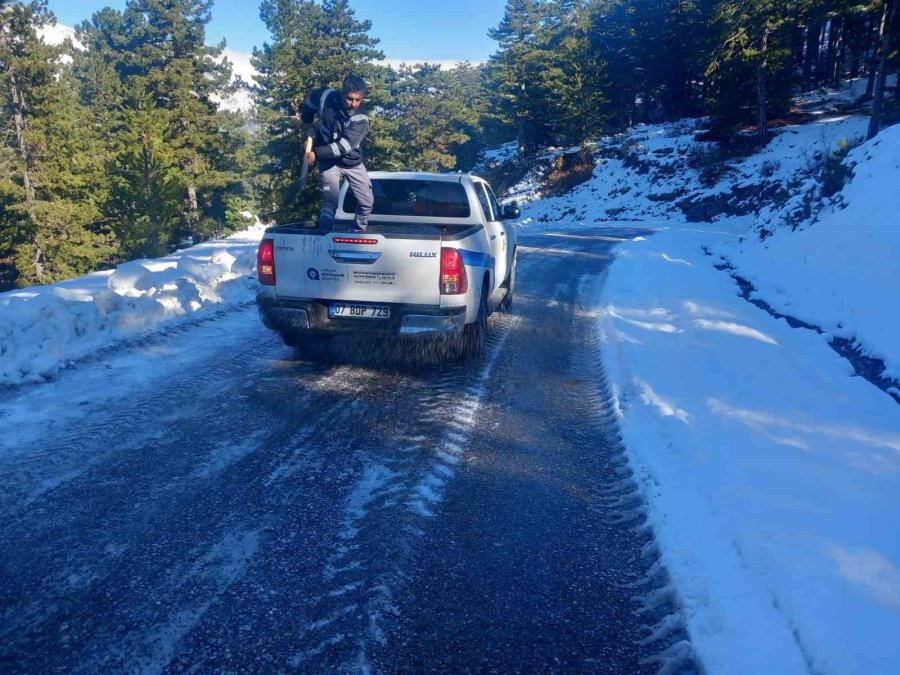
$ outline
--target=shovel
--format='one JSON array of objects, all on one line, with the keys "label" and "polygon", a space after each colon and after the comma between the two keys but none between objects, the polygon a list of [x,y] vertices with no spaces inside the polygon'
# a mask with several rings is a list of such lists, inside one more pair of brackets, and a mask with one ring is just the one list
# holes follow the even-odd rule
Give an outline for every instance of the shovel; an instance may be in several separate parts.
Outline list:
[{"label": "shovel", "polygon": [[307,129],[306,135],[306,139],[301,170],[298,180],[288,189],[285,195],[285,204],[292,204],[303,190],[308,180],[309,170],[309,163],[307,159],[307,153],[312,150],[314,126],[310,125]]}]

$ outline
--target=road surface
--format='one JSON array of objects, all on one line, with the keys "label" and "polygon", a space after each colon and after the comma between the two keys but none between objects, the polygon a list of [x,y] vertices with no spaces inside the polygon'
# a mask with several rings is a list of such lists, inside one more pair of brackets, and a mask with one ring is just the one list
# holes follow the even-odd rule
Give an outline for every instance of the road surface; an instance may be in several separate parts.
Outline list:
[{"label": "road surface", "polygon": [[396,349],[360,347],[330,362],[309,362],[261,326],[252,307],[119,349],[67,369],[56,381],[0,392],[0,667],[6,672],[96,671],[506,672],[692,672],[691,651],[621,446],[598,352],[596,324],[604,273],[616,242],[639,233],[606,229],[582,235],[546,234],[520,237],[518,296],[512,313],[491,316],[489,347],[478,361],[450,366]]}]

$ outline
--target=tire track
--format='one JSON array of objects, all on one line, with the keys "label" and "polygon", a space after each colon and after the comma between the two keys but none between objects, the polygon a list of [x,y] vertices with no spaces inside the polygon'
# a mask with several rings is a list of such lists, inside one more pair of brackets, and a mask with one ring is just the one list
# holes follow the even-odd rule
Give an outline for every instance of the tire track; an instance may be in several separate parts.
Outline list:
[{"label": "tire track", "polygon": [[[401,452],[366,456],[364,473],[345,502],[338,539],[322,573],[323,586],[306,626],[295,636],[300,647],[288,661],[289,667],[315,671],[366,672],[372,667],[368,657],[372,647],[385,645],[386,626],[396,614],[395,597],[402,592],[411,574],[411,561],[420,553],[423,521],[434,518],[444,495],[444,491],[464,453],[491,373],[515,318],[494,315],[485,356],[475,370],[458,365],[450,367],[425,390],[415,389],[417,413],[394,420],[393,441]],[[399,400],[395,409],[404,408]]]}]

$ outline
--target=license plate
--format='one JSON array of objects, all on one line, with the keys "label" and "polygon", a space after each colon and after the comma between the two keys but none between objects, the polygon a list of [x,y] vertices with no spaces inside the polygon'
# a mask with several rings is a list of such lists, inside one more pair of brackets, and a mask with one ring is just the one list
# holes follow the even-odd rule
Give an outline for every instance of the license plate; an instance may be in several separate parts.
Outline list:
[{"label": "license plate", "polygon": [[374,305],[346,304],[335,303],[330,305],[329,310],[329,318],[352,318],[375,319],[386,319],[390,318],[390,306]]}]

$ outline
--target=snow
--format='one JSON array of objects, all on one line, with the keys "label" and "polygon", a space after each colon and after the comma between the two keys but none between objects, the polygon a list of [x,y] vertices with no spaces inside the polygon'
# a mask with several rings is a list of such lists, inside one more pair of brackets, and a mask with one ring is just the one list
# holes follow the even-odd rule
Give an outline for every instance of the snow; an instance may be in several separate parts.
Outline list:
[{"label": "snow", "polygon": [[232,67],[232,85],[239,79],[245,84],[227,97],[215,97],[222,109],[227,111],[248,113],[254,109],[255,105],[250,87],[255,86],[258,73],[252,65],[250,60],[252,55],[249,53],[225,48],[222,56],[230,62]]},{"label": "snow", "polygon": [[171,328],[188,321],[195,321],[254,301],[256,282],[253,276],[256,249],[265,227],[257,224],[226,239],[206,242],[155,260],[136,260],[119,265],[115,270],[100,272],[56,284],[29,288],[0,294],[0,385],[13,385],[50,379],[63,367],[124,341]]},{"label": "snow", "polygon": [[495,164],[500,164],[514,159],[518,153],[518,144],[514,141],[500,145],[494,148],[490,148],[485,150],[482,155],[482,163],[488,166]]},{"label": "snow", "polygon": [[63,44],[67,39],[71,40],[74,48],[83,51],[85,48],[81,42],[77,40],[74,28],[58,23],[52,24],[47,24],[38,29],[38,35],[45,43],[54,46]]},{"label": "snow", "polygon": [[[900,125],[883,130],[873,141],[851,151],[846,161],[855,166],[854,177],[841,193],[842,199],[820,215],[820,221],[794,232],[780,228],[764,245],[747,241],[719,248],[720,252],[735,263],[738,272],[754,284],[758,294],[778,311],[807,321],[837,336],[859,341],[866,353],[885,362],[887,377],[900,380],[900,313],[896,312],[899,275],[896,258],[900,245],[900,229],[896,227],[900,210]],[[771,275],[773,269],[781,270],[782,274]]]},{"label": "snow", "polygon": [[900,541],[891,514],[900,510],[900,417],[896,403],[873,385],[849,373],[846,364],[817,332],[794,328],[742,299],[735,284],[709,262],[701,247],[729,235],[673,229],[624,245],[601,292],[607,306],[599,321],[608,376],[614,388],[626,448],[650,506],[650,517],[666,564],[681,597],[693,644],[709,673],[807,672],[842,673],[894,673],[900,629]]}]

